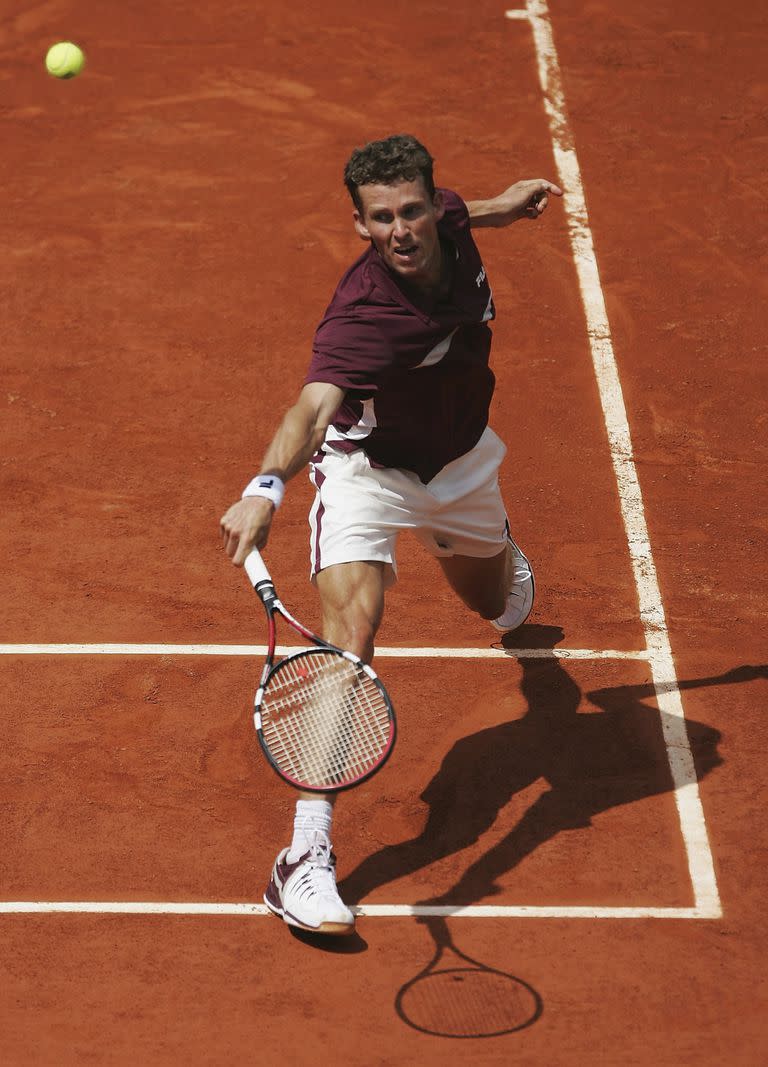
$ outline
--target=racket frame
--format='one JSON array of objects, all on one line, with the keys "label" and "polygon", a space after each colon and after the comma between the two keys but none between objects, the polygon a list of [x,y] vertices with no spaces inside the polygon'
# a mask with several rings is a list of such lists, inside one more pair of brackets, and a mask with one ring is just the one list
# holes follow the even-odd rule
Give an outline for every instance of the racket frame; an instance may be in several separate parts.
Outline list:
[{"label": "racket frame", "polygon": [[[435,952],[427,965],[416,975],[401,987],[395,998],[395,1009],[400,1018],[408,1025],[417,1031],[435,1036],[458,1039],[478,1039],[498,1037],[513,1033],[535,1024],[543,1013],[543,1001],[537,990],[523,979],[474,959],[455,945],[445,918],[431,916],[417,921],[427,926],[435,944]],[[424,1025],[413,1019],[406,1010],[404,1004],[410,991],[420,983],[445,975],[460,975],[494,975],[503,979],[519,990],[523,990],[531,998],[533,1012],[520,1023],[514,1026],[480,1032],[476,1028],[473,1032],[461,1033]],[[444,960],[454,965],[448,966],[439,966]],[[458,965],[450,958],[455,956]]]},{"label": "racket frame", "polygon": [[[290,785],[305,792],[324,794],[337,793],[356,787],[369,779],[383,767],[391,755],[397,737],[397,725],[392,702],[383,684],[373,669],[354,653],[340,648],[321,638],[298,621],[285,607],[276,592],[273,581],[258,550],[252,549],[245,561],[244,566],[250,580],[265,609],[268,623],[268,639],[266,656],[254,701],[253,719],[261,749],[273,770]],[[279,767],[270,750],[263,733],[261,709],[265,692],[272,676],[287,663],[312,655],[317,649],[324,650],[343,658],[365,674],[376,686],[385,702],[391,727],[387,746],[374,765],[364,773],[350,781],[339,784],[314,786],[296,780]],[[275,614],[279,614],[293,629],[313,644],[282,656],[275,664],[276,634]]]}]

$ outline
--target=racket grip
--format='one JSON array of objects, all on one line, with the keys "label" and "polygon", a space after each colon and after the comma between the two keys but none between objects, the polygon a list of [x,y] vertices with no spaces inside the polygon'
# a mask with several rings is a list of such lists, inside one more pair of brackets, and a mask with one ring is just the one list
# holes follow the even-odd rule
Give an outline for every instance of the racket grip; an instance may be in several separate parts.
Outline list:
[{"label": "racket grip", "polygon": [[259,583],[268,582],[271,586],[272,580],[264,562],[258,550],[253,548],[244,561],[244,567],[249,578],[255,589]]}]

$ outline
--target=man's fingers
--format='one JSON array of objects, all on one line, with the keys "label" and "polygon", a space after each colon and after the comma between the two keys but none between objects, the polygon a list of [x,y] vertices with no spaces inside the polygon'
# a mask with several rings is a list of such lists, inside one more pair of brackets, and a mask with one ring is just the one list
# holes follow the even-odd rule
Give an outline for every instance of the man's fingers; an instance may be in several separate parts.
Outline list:
[{"label": "man's fingers", "polygon": [[546,207],[548,201],[548,197],[546,191],[540,191],[533,194],[525,212],[526,216],[531,219],[535,220],[542,214]]},{"label": "man's fingers", "polygon": [[232,563],[237,567],[242,567],[246,558],[250,551],[250,547],[247,542],[241,539],[239,544],[237,550],[232,557]]},{"label": "man's fingers", "polygon": [[223,546],[228,557],[232,560],[236,552],[240,543],[240,539],[238,535],[231,532],[226,532],[225,534]]},{"label": "man's fingers", "polygon": [[539,179],[538,181],[540,192],[551,193],[557,196],[563,196],[563,191],[560,187],[546,179]]},{"label": "man's fingers", "polygon": [[540,179],[535,182],[536,188],[531,197],[526,212],[528,218],[535,220],[543,213],[547,206],[550,193],[557,196],[563,196],[563,190],[558,186],[544,179]]},{"label": "man's fingers", "polygon": [[236,550],[232,556],[232,563],[238,567],[242,567],[251,550],[255,547],[261,550],[266,546],[267,536],[263,531],[250,532],[248,537],[240,537],[237,545]]},{"label": "man's fingers", "polygon": [[253,547],[263,548],[268,538],[274,505],[264,498],[252,497],[237,502],[220,518],[220,528],[222,543],[227,555],[235,566],[242,567],[246,558]]},{"label": "man's fingers", "polygon": [[[247,545],[247,538],[242,531],[238,531],[234,525],[228,520],[229,512],[220,520],[220,529],[222,541],[222,545],[228,557],[235,563],[241,552]],[[242,562],[235,565],[241,565]]]},{"label": "man's fingers", "polygon": [[252,546],[256,543],[257,537],[253,530],[240,531],[232,530],[227,530],[224,545],[226,553],[234,565],[241,566]]}]

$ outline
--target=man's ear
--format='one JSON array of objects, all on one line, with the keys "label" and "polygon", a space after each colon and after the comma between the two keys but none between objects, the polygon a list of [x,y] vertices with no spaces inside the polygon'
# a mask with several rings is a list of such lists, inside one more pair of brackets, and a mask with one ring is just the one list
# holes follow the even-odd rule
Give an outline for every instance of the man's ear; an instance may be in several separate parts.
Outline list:
[{"label": "man's ear", "polygon": [[438,221],[443,218],[446,209],[444,201],[442,190],[436,190],[433,199],[433,205],[435,212],[435,216]]},{"label": "man's ear", "polygon": [[370,241],[371,237],[370,233],[366,227],[359,211],[353,210],[353,216],[354,226],[357,233],[360,238],[365,241]]}]

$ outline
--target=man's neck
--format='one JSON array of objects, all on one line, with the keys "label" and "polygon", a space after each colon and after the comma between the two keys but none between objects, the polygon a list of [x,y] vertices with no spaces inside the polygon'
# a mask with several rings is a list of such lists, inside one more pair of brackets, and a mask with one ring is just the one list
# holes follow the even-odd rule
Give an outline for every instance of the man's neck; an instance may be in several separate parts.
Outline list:
[{"label": "man's neck", "polygon": [[454,265],[454,259],[451,247],[441,240],[435,254],[435,263],[431,264],[427,275],[423,280],[407,282],[403,279],[399,279],[402,286],[406,291],[423,298],[436,302],[449,294],[452,288]]}]

